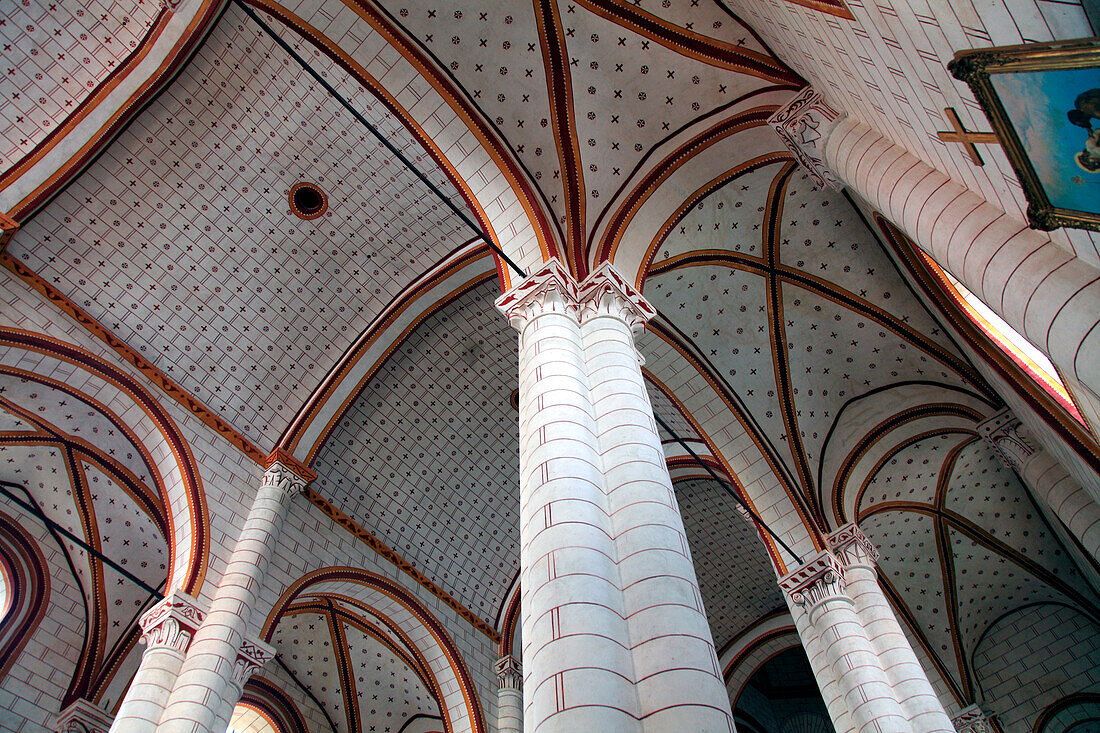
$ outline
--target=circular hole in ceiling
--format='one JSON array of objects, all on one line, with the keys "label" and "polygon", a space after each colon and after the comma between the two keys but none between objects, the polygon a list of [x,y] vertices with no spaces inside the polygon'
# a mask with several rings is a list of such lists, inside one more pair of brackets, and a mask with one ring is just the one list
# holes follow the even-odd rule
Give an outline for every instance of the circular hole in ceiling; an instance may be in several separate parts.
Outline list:
[{"label": "circular hole in ceiling", "polygon": [[308,220],[316,218],[324,214],[327,209],[328,201],[327,196],[315,183],[301,182],[290,188],[289,201],[292,213],[300,218]]}]

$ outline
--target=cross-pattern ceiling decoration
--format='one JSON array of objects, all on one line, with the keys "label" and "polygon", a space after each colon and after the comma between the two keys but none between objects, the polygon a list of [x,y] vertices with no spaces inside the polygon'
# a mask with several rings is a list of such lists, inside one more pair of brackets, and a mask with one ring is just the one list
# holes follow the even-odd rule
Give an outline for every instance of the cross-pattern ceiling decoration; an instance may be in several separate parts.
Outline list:
[{"label": "cross-pattern ceiling decoration", "polygon": [[902,605],[902,615],[913,620],[919,637],[960,692],[972,696],[975,683],[971,657],[988,626],[1009,612],[1037,602],[1059,602],[1095,616],[1099,601],[1047,525],[1014,474],[1000,464],[990,447],[970,432],[946,431],[904,441],[889,453],[866,483],[858,508],[860,526],[881,550],[880,566]]},{"label": "cross-pattern ceiling decoration", "polygon": [[[9,250],[249,439],[267,451],[339,355],[377,313],[422,271],[470,239],[473,233],[238,8],[230,7],[194,60],[73,187],[69,188],[17,235]],[[409,157],[423,157],[423,149],[378,102],[330,60],[296,39],[299,50]],[[329,196],[326,216],[307,223],[289,214],[289,187],[303,179],[315,183]],[[457,203],[459,195],[437,169],[429,175]]]},{"label": "cross-pattern ceiling decoration", "polygon": [[149,32],[161,10],[160,3],[153,0],[130,2],[114,0],[92,3],[69,3],[52,0],[14,0],[6,4],[0,22],[0,36],[4,62],[0,79],[0,154],[0,174],[7,171],[77,110],[82,102],[138,47]]}]

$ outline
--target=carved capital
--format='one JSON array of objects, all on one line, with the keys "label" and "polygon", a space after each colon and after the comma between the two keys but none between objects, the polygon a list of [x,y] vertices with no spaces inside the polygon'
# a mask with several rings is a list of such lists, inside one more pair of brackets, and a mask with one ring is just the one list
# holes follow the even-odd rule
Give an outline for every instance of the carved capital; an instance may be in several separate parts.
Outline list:
[{"label": "carved capital", "polygon": [[6,246],[14,236],[16,232],[20,227],[19,223],[0,211],[0,252],[3,252]]},{"label": "carved capital", "polygon": [[656,315],[656,310],[610,263],[605,261],[598,266],[579,286],[578,293],[581,309],[580,316],[582,321],[588,318],[604,315],[622,318],[634,332],[640,331],[650,319]]},{"label": "carved capital", "polygon": [[576,317],[579,310],[578,291],[576,282],[560,262],[556,259],[550,259],[538,271],[530,275],[495,301],[496,308],[504,314],[514,328],[519,331],[533,318],[544,313],[563,313]]},{"label": "carved capital", "polygon": [[818,187],[839,190],[843,187],[837,177],[825,164],[825,145],[829,135],[843,116],[826,102],[823,95],[807,85],[787,103],[773,114],[768,121],[790,151],[807,172]]},{"label": "carved capital", "polygon": [[273,646],[254,638],[250,639],[245,638],[242,642],[233,670],[233,680],[242,690],[252,675],[262,668],[275,657],[276,652]]},{"label": "carved capital", "polygon": [[848,523],[826,537],[829,548],[845,567],[856,565],[866,565],[874,567],[879,557],[879,552],[870,540],[855,523]]},{"label": "carved capital", "polygon": [[980,707],[976,704],[972,704],[964,709],[951,720],[957,733],[993,733],[993,729],[988,718]]},{"label": "carved capital", "polygon": [[59,733],[108,733],[114,717],[89,701],[82,698],[76,700],[58,714],[55,720],[55,730]]},{"label": "carved capital", "polygon": [[846,597],[842,565],[834,555],[828,551],[821,551],[817,556],[779,580],[780,587],[796,606],[812,606],[831,598]]},{"label": "carved capital", "polygon": [[1005,465],[1021,473],[1028,460],[1040,450],[1029,432],[1010,410],[1006,409],[977,426],[978,431],[992,447]]},{"label": "carved capital", "polygon": [[497,660],[495,664],[495,670],[498,678],[499,688],[518,691],[522,691],[522,670],[519,661],[512,655],[506,655]]},{"label": "carved capital", "polygon": [[198,600],[178,590],[173,591],[142,616],[139,623],[142,630],[142,640],[150,649],[159,648],[168,648],[184,654],[191,640],[203,621],[205,613],[197,604]]},{"label": "carved capital", "polygon": [[281,451],[276,451],[269,456],[266,463],[266,468],[261,483],[261,489],[275,488],[288,497],[301,493],[316,476],[316,474]]}]

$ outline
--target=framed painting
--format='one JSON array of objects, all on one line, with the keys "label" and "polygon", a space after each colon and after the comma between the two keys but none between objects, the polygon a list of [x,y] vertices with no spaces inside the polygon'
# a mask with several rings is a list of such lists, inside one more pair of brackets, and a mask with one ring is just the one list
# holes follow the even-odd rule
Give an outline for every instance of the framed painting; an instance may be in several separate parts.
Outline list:
[{"label": "framed painting", "polygon": [[968,83],[987,116],[1021,182],[1028,204],[1027,215],[1032,228],[1047,230],[1070,227],[1100,231],[1100,37],[1082,40],[960,51],[947,67],[956,78]]}]

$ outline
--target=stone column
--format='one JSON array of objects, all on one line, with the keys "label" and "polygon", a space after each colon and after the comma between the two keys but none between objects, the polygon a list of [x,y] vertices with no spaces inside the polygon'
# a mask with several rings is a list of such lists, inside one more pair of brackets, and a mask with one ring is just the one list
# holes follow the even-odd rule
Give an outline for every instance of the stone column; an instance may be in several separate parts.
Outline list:
[{"label": "stone column", "polygon": [[698,590],[680,518],[642,379],[632,333],[654,311],[610,266],[602,266],[579,287],[555,259],[496,301],[519,333],[521,565],[525,731],[615,730],[623,733],[666,730],[732,731],[732,717]]},{"label": "stone column", "polygon": [[[1046,234],[1035,231],[864,124],[831,108],[819,93],[807,86],[769,120],[797,159],[820,185],[847,186],[906,233],[917,245],[1051,359],[1062,372],[1073,377],[1095,394],[1100,395],[1100,302],[1100,269],[1079,259],[1052,242]],[[1098,415],[1089,415],[1095,425]]]},{"label": "stone column", "polygon": [[500,658],[495,665],[495,670],[498,678],[497,729],[498,733],[523,733],[523,712],[522,675],[520,663],[511,655],[507,655]]},{"label": "stone column", "polygon": [[1004,410],[978,426],[978,431],[992,446],[1003,463],[1016,472],[1031,491],[1036,500],[1049,509],[1078,541],[1094,560],[1100,561],[1100,507],[1089,493],[1047,451],[1043,449],[1011,411]]},{"label": "stone column", "polygon": [[313,477],[308,470],[275,453],[270,461],[203,624],[197,631],[168,701],[158,730],[164,733],[218,733],[225,730],[244,683],[254,670],[250,665],[259,659],[249,651],[259,647],[245,644],[252,612],[264,582],[268,564],[275,547],[291,500]]},{"label": "stone column", "polygon": [[824,702],[831,719],[835,733],[852,733],[854,729],[848,709],[829,661],[821,645],[818,631],[811,623],[808,611],[805,607],[788,604],[800,639]]},{"label": "stone column", "polygon": [[[797,627],[800,634],[812,627],[818,636],[814,642],[823,650],[843,696],[844,704],[850,716],[851,728],[859,733],[918,733],[909,722],[894,693],[893,688],[847,590],[842,565],[829,551],[822,551],[812,559],[780,580],[780,586],[795,617],[804,612],[809,623]],[[844,730],[844,720],[835,722],[838,730]]]},{"label": "stone column", "polygon": [[656,313],[651,305],[605,261],[580,285],[581,333],[616,550],[643,726],[646,731],[692,730],[721,732],[731,723],[729,701],[703,605],[683,523],[640,366],[641,359],[633,338]]},{"label": "stone column", "polygon": [[931,733],[955,733],[951,721],[908,640],[879,584],[876,563],[879,553],[855,523],[849,523],[827,537],[829,548],[842,563],[848,592],[854,602],[856,612],[862,622],[899,703],[915,731]]},{"label": "stone column", "polygon": [[55,720],[55,733],[107,733],[112,725],[112,716],[101,708],[82,698],[76,700],[59,713]]},{"label": "stone column", "polygon": [[143,633],[142,641],[146,646],[137,672],[118,711],[111,729],[112,733],[151,733],[156,730],[194,634],[201,625],[205,615],[197,604],[197,600],[177,589],[165,597],[141,617],[140,624]]}]

